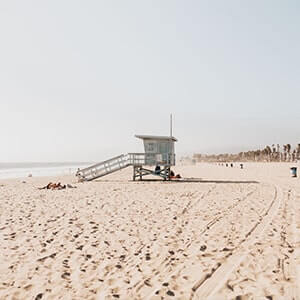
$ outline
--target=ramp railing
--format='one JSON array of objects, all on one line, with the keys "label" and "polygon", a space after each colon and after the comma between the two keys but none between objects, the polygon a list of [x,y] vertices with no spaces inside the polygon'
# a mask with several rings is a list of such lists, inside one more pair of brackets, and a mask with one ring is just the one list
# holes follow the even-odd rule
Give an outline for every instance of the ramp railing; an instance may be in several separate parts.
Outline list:
[{"label": "ramp railing", "polygon": [[116,171],[124,168],[130,165],[128,159],[127,155],[122,154],[122,155],[117,156],[108,160],[101,162],[84,169],[79,170],[76,174],[76,176],[80,179],[85,181],[89,181],[106,175],[112,173]]}]

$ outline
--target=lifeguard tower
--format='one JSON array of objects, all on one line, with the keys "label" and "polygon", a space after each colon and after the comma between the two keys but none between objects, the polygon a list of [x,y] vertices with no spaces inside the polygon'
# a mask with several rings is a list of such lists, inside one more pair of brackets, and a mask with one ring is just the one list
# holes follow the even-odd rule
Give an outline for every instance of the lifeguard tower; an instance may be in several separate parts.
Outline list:
[{"label": "lifeguard tower", "polygon": [[[138,177],[142,180],[143,176],[150,175],[154,175],[162,177],[165,180],[170,179],[170,175],[171,167],[175,165],[175,150],[174,143],[178,140],[174,137],[162,136],[136,135],[135,137],[143,140],[144,144],[144,149],[145,153],[142,154],[142,159],[140,163],[134,160],[133,163],[133,181]],[[132,153],[134,159],[141,154],[136,153]],[[147,168],[146,167],[150,166],[155,167],[154,171]]]},{"label": "lifeguard tower", "polygon": [[170,180],[171,172],[171,167],[175,165],[175,143],[178,140],[172,136],[162,136],[140,135],[134,136],[143,140],[144,146],[144,153],[130,153],[121,155],[99,163],[84,169],[78,170],[76,175],[80,181],[90,181],[95,179],[112,173],[127,167],[129,166],[133,166],[133,180],[137,179],[142,180],[144,176],[151,175],[160,177],[164,180]]}]

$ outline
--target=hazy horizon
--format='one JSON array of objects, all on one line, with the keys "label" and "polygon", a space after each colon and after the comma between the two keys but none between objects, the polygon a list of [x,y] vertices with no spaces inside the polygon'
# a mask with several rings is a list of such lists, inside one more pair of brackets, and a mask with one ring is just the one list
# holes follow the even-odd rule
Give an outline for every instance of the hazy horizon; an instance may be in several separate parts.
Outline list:
[{"label": "hazy horizon", "polygon": [[133,136],[137,134],[169,135],[169,114],[173,112],[174,120],[173,135],[177,138],[176,149],[178,156],[196,153],[231,153],[262,148],[267,145],[291,143],[294,147],[300,140],[300,84],[300,34],[300,3],[296,1],[212,1],[208,2],[190,1],[125,1],[106,2],[102,1],[51,1],[1,1],[0,6],[0,97],[1,101],[0,120],[1,135],[0,162],[96,162],[122,153],[143,151],[142,143]]}]

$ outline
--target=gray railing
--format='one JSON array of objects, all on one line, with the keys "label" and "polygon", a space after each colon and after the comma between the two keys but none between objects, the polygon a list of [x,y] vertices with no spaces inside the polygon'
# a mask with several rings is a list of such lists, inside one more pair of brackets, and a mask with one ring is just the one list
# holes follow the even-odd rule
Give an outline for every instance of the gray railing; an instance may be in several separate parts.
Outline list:
[{"label": "gray railing", "polygon": [[83,180],[87,181],[95,179],[114,172],[123,168],[124,168],[131,164],[129,164],[127,156],[123,154],[105,161],[96,164],[84,169],[79,170],[76,174],[76,176]]},{"label": "gray railing", "polygon": [[175,154],[171,154],[167,153],[163,154],[159,153],[128,153],[129,158],[131,165],[139,166],[144,165],[152,166],[161,165],[166,165],[171,166],[175,165]]}]

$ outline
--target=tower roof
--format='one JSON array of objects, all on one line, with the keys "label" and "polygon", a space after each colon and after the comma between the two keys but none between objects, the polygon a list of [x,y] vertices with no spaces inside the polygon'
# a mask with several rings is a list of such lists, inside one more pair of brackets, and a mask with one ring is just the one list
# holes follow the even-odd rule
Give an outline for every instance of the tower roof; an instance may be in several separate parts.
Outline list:
[{"label": "tower roof", "polygon": [[177,139],[176,138],[172,136],[173,137],[169,136],[160,136],[144,135],[135,135],[135,137],[140,139],[147,140],[155,140],[168,141],[173,140],[171,141],[177,142]]}]

